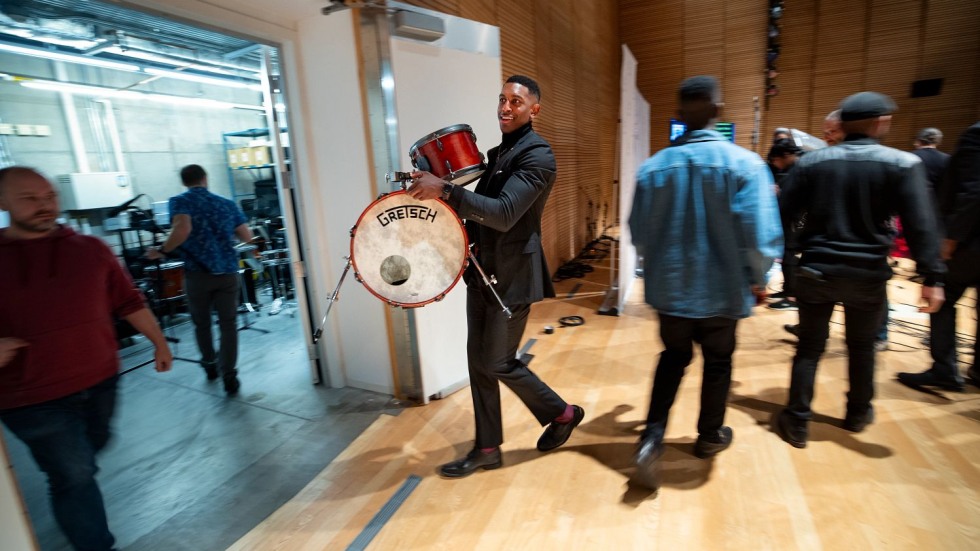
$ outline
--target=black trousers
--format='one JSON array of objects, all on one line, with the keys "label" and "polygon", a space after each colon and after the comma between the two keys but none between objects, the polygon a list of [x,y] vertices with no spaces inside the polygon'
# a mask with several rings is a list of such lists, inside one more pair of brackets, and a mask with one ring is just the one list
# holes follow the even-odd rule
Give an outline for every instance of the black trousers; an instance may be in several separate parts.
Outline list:
[{"label": "black trousers", "polygon": [[735,349],[737,320],[728,318],[716,317],[698,319],[678,317],[659,313],[660,335],[665,348],[661,354],[654,379],[649,410],[643,439],[663,440],[666,429],[669,411],[672,406],[685,371],[693,356],[693,342],[700,344],[703,357],[703,378],[701,390],[701,408],[697,427],[700,435],[713,437],[724,421],[731,379],[732,355]]},{"label": "black trousers", "polygon": [[799,341],[793,363],[787,412],[799,421],[809,421],[813,415],[811,410],[817,365],[824,351],[829,334],[829,322],[836,303],[843,303],[845,315],[845,337],[848,354],[848,368],[850,388],[847,394],[847,412],[853,415],[861,415],[870,407],[874,392],[874,373],[875,361],[874,340],[883,316],[886,299],[886,281],[866,281],[827,277],[823,280],[801,277],[797,281],[797,301],[799,308]]},{"label": "black trousers", "polygon": [[529,369],[527,365],[515,357],[527,323],[530,308],[529,304],[509,306],[513,317],[508,319],[491,292],[484,284],[467,286],[467,311],[468,329],[467,350],[470,385],[474,407],[476,431],[476,447],[487,448],[499,446],[503,441],[499,380],[512,390],[529,409],[543,427],[566,411],[567,403]]},{"label": "black trousers", "polygon": [[[930,350],[933,361],[931,371],[946,381],[953,380],[962,382],[962,377],[959,371],[956,347],[956,303],[969,287],[980,287],[980,253],[967,250],[960,250],[947,262],[948,272],[946,279],[945,295],[946,300],[938,312],[931,314],[930,325]],[[980,325],[978,323],[974,343],[973,367],[979,366],[977,355],[980,350]],[[974,302],[974,309],[979,308]]]}]

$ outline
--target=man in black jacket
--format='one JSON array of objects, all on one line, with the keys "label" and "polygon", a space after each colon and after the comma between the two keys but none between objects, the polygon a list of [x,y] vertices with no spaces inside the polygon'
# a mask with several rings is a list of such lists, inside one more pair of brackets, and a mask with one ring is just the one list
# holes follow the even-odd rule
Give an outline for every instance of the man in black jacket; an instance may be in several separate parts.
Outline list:
[{"label": "man in black jacket", "polygon": [[888,222],[894,214],[900,215],[920,273],[926,277],[921,296],[927,303],[920,311],[937,312],[944,299],[942,284],[945,267],[939,258],[939,242],[933,210],[925,207],[930,204],[923,165],[916,156],[877,143],[888,131],[895,104],[888,96],[864,91],[846,98],[841,104],[841,123],[846,136],[840,145],[814,151],[803,156],[786,178],[780,198],[783,215],[792,218],[806,211],[806,222],[798,237],[802,253],[797,284],[797,300],[800,315],[799,342],[793,364],[788,404],[773,420],[775,432],[796,448],[806,447],[817,364],[825,348],[830,318],[837,302],[844,304],[850,387],[843,429],[860,433],[873,419],[874,336],[883,316],[887,280],[893,275],[886,259],[892,243]]},{"label": "man in black jacket", "polygon": [[[956,303],[969,287],[980,287],[980,121],[969,128],[961,137],[956,150],[950,159],[941,190],[941,209],[945,224],[945,238],[943,242],[942,255],[948,266],[946,294],[947,300],[939,311],[931,315],[930,332],[930,349],[933,361],[931,369],[921,373],[898,373],[898,381],[913,388],[932,387],[956,391],[963,390],[963,380],[959,372],[956,347]],[[980,387],[980,370],[977,358],[980,346],[976,337],[980,335],[980,323],[974,339],[973,365],[967,370],[967,376]]]},{"label": "man in black jacket", "polygon": [[468,365],[476,424],[475,446],[465,457],[441,466],[440,475],[453,478],[466,476],[479,469],[495,469],[503,465],[499,445],[503,442],[499,381],[508,386],[528,407],[541,425],[548,425],[537,444],[539,451],[548,451],[563,445],[584,416],[583,408],[567,403],[515,357],[527,322],[531,304],[555,295],[541,242],[541,217],[556,176],[556,164],[550,145],[533,130],[531,123],[540,111],[540,89],[534,79],[516,74],[507,79],[498,98],[497,117],[503,135],[501,145],[488,151],[488,163],[474,192],[453,185],[427,172],[412,172],[413,183],[408,193],[418,200],[444,199],[467,223],[467,232],[475,246],[477,259],[486,273],[496,276],[496,290],[511,312],[511,318],[505,314],[491,291],[470,267],[464,276],[467,285]]}]

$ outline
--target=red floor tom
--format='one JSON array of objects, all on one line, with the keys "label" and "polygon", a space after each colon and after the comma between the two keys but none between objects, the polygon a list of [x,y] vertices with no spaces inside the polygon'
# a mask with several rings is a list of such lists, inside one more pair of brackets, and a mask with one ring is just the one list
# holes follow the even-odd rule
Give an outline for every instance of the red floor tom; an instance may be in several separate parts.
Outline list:
[{"label": "red floor tom", "polygon": [[477,148],[475,135],[470,125],[460,124],[441,129],[426,136],[416,142],[409,150],[409,156],[414,167],[420,170],[429,172],[456,185],[466,185],[479,178],[486,167],[484,155]]}]

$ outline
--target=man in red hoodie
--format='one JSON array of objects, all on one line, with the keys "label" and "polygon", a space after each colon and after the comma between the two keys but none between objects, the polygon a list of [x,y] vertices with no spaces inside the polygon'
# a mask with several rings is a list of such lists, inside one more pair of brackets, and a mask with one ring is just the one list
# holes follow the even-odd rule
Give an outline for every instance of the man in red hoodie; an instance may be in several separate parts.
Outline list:
[{"label": "man in red hoodie", "polygon": [[169,371],[173,357],[154,316],[110,249],[98,238],[79,234],[55,222],[60,210],[57,195],[50,181],[33,169],[16,166],[0,170],[0,209],[9,212],[11,226],[0,231],[0,419],[11,432],[26,443],[39,466],[48,476],[53,511],[57,522],[76,550],[109,550],[115,541],[108,527],[102,496],[96,481],[96,453],[106,445],[110,435],[109,424],[115,405],[119,365],[113,315],[126,320],[153,343],[156,371]]}]

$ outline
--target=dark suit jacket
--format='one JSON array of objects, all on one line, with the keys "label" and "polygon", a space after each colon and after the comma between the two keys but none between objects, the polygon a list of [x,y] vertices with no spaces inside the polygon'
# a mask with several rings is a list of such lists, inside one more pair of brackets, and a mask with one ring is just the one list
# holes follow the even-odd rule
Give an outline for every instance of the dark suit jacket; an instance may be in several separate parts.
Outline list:
[{"label": "dark suit jacket", "polygon": [[[487,276],[494,275],[497,281],[496,290],[506,305],[529,304],[555,295],[541,241],[541,220],[545,205],[556,178],[556,164],[550,145],[531,128],[511,148],[502,150],[500,145],[488,151],[488,165],[473,193],[458,187],[453,189],[448,202],[467,223],[467,233],[477,247],[477,257]],[[466,272],[467,285],[485,285],[471,266]]]},{"label": "dark suit jacket", "polygon": [[961,136],[955,151],[950,159],[945,178],[941,205],[946,225],[946,237],[957,241],[960,247],[964,247],[974,252],[980,252],[980,121],[972,126]]}]

